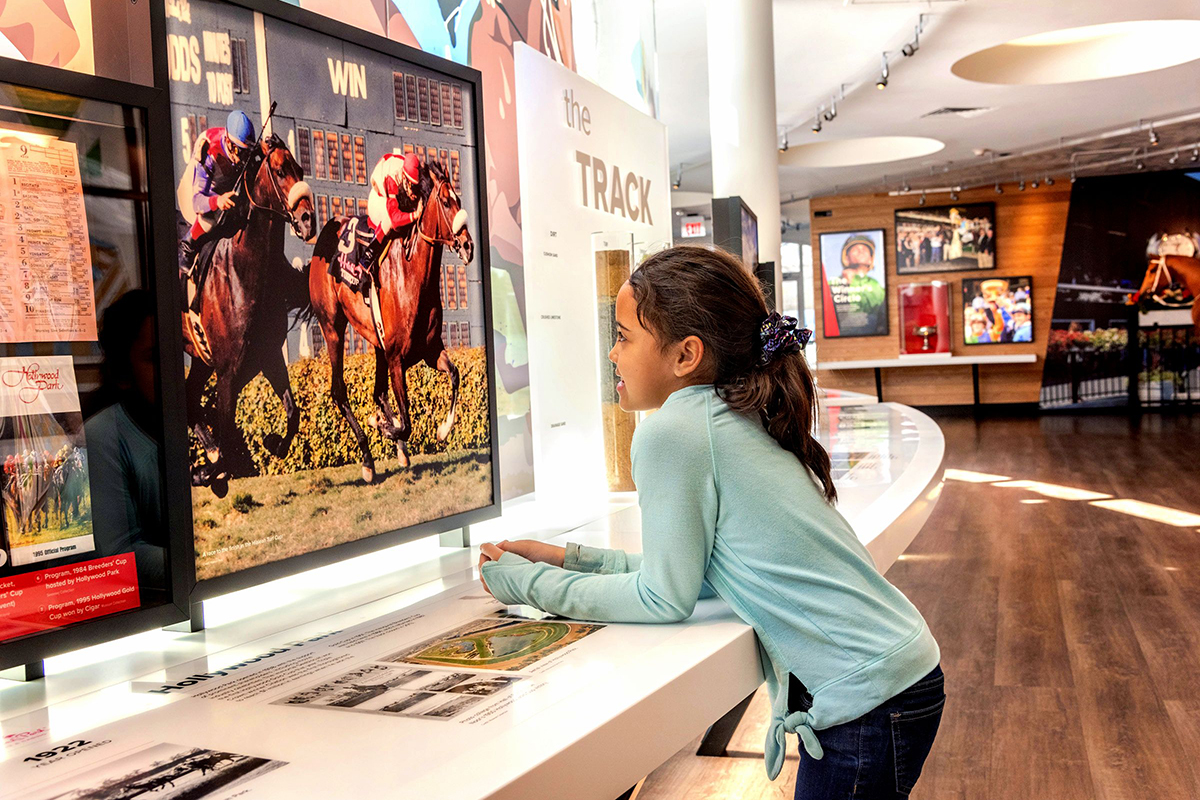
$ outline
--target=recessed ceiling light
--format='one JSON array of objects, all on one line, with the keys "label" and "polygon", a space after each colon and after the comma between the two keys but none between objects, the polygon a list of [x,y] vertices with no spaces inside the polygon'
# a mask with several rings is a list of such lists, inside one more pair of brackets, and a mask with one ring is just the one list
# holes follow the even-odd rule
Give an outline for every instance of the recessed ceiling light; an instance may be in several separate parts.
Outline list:
[{"label": "recessed ceiling light", "polygon": [[1140,20],[1102,24],[1048,32],[1025,37],[979,51],[961,59],[952,66],[952,72],[959,77],[978,82],[1001,84],[1054,84],[1093,80],[1138,74],[1180,65],[1200,58],[1200,20]]},{"label": "recessed ceiling light", "polygon": [[810,142],[793,146],[785,153],[779,153],[779,163],[784,166],[815,167],[844,167],[883,163],[927,156],[942,150],[946,145],[939,140],[923,137],[887,136]]}]

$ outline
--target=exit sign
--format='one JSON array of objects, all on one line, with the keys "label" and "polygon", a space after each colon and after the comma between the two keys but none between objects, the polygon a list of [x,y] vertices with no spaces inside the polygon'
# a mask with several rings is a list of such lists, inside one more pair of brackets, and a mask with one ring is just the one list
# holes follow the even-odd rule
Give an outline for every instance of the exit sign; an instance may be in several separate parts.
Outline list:
[{"label": "exit sign", "polygon": [[706,235],[705,221],[703,216],[697,215],[683,217],[681,221],[681,238],[693,238],[702,237]]}]

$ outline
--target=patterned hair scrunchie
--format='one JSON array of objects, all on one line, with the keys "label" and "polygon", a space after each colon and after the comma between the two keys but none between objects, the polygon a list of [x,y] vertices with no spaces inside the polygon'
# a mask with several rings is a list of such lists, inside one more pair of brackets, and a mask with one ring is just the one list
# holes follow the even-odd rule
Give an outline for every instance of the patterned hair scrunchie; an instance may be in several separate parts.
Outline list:
[{"label": "patterned hair scrunchie", "polygon": [[760,338],[761,350],[758,361],[759,366],[766,366],[779,356],[801,352],[811,337],[812,331],[806,328],[799,328],[796,318],[772,312],[764,320],[760,329]]}]

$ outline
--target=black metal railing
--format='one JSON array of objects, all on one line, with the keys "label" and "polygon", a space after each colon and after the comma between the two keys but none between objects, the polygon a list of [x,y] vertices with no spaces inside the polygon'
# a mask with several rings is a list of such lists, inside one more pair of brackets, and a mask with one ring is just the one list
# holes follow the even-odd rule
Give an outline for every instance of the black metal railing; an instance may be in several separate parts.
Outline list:
[{"label": "black metal railing", "polygon": [[1192,326],[1155,326],[1139,329],[1134,361],[1137,367],[1137,403],[1143,408],[1174,408],[1187,409],[1200,404],[1200,338]]}]

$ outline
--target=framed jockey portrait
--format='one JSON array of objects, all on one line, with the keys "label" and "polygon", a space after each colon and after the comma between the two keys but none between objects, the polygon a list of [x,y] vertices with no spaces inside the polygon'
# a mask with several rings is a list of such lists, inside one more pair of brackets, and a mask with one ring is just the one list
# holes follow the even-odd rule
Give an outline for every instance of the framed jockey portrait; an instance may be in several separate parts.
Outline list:
[{"label": "framed jockey portrait", "polygon": [[895,251],[897,275],[940,272],[995,269],[996,264],[996,227],[994,203],[974,203],[939,207],[927,206],[895,211]]},{"label": "framed jockey portrait", "polygon": [[884,251],[884,230],[878,229],[820,234],[820,247],[822,328],[825,338],[873,336],[887,335],[889,328],[887,285]]},{"label": "framed jockey portrait", "polygon": [[260,0],[194,0],[167,4],[166,17],[178,248],[174,280],[181,305],[194,545],[193,601],[498,515],[499,489],[495,443],[496,419],[479,73],[291,5]]}]

